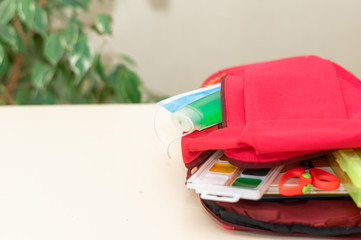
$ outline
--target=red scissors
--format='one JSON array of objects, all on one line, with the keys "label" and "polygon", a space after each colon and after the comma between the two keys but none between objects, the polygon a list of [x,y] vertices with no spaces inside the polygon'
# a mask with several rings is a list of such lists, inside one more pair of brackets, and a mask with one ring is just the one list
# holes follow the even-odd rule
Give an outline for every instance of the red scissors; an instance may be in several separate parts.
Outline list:
[{"label": "red scissors", "polygon": [[[312,185],[319,189],[328,191],[337,189],[340,185],[340,181],[338,177],[326,171],[314,167],[310,159],[306,160],[300,162],[300,166],[293,169],[289,170],[282,175],[279,181],[279,191],[281,195],[288,196],[302,195],[306,193],[310,190],[311,186]],[[284,186],[285,182],[291,178],[299,178],[298,186]]]}]

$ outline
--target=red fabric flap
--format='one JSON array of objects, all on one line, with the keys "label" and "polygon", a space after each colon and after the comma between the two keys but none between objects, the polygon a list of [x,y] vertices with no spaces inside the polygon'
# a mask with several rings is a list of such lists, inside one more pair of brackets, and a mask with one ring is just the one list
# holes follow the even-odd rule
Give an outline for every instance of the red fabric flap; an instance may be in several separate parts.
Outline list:
[{"label": "red fabric flap", "polygon": [[[329,61],[313,56],[304,56],[248,65],[230,69],[222,85],[223,129],[217,130],[213,129],[187,136],[182,143],[183,153],[188,163],[192,158],[192,154],[212,149],[224,149],[227,156],[235,160],[260,163],[265,162],[275,162],[289,158],[318,151],[345,148],[361,147],[361,109],[359,105],[361,101],[361,85],[357,78],[339,66]],[[225,74],[228,70],[219,72]]]}]

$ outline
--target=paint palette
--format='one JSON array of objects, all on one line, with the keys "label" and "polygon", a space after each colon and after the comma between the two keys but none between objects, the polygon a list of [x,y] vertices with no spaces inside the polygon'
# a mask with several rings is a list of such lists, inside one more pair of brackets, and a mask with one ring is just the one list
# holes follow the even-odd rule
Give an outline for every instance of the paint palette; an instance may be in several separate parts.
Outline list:
[{"label": "paint palette", "polygon": [[200,193],[202,199],[228,202],[236,202],[243,199],[259,200],[263,195],[283,167],[281,166],[273,168],[255,169],[245,169],[237,167],[229,163],[227,158],[223,153],[223,151],[216,151],[200,168],[200,169],[189,178],[186,183],[188,189],[193,189],[198,193]]}]

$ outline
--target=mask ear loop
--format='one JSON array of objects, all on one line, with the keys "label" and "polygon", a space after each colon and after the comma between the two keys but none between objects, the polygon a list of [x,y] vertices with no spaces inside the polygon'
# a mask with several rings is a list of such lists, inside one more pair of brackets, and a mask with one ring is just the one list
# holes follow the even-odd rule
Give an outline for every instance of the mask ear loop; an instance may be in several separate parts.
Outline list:
[{"label": "mask ear loop", "polygon": [[176,140],[180,138],[188,135],[194,132],[194,129],[193,131],[187,132],[181,135],[175,137],[170,141],[169,142],[166,149],[167,154],[168,158],[172,159],[171,158],[170,151],[170,147],[172,143]]},{"label": "mask ear loop", "polygon": [[153,121],[153,128],[157,139],[160,144],[163,148],[167,155],[169,159],[172,159],[170,152],[170,148],[171,144],[179,138],[183,137],[190,134],[196,130],[193,130],[189,132],[187,132],[181,135],[177,136],[172,139],[166,144],[162,141],[158,133],[156,126],[156,117],[158,112],[160,108],[161,107],[157,107],[156,111],[154,112]]},{"label": "mask ear loop", "polygon": [[158,112],[160,108],[158,105],[154,113],[153,118],[153,127],[156,137],[156,138],[159,143],[163,148],[165,150],[167,149],[167,145],[165,144],[164,144],[159,135],[156,127],[156,117]]}]

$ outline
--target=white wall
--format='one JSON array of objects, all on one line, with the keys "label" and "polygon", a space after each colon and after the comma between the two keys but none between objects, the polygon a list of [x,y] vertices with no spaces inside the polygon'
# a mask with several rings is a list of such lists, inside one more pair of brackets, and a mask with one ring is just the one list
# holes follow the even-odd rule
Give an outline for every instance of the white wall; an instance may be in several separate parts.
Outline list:
[{"label": "white wall", "polygon": [[361,74],[361,1],[355,0],[219,0],[104,0],[103,6],[96,4],[92,7],[92,13],[107,12],[113,16],[114,24],[114,34],[110,41],[112,46],[105,49],[109,54],[120,53],[125,53],[131,56],[137,63],[137,72],[149,88],[158,92],[171,95],[197,88],[207,76],[220,69],[236,65],[299,55],[311,54],[330,59],[342,65],[360,78]]}]

